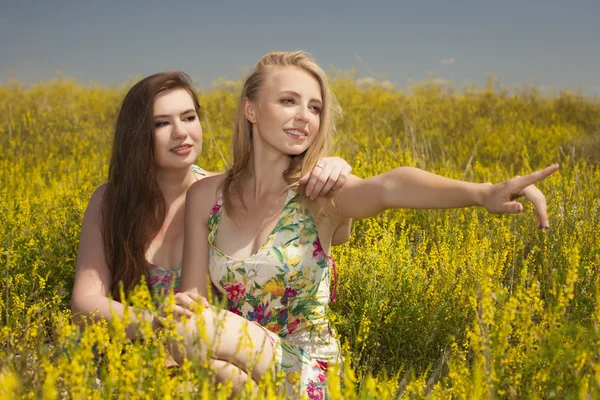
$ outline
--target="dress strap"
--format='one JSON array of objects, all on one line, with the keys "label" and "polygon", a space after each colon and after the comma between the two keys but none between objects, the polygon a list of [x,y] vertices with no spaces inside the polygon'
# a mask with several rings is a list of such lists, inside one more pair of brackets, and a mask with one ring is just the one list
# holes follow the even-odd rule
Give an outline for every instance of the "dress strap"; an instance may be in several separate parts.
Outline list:
[{"label": "dress strap", "polygon": [[333,269],[334,281],[333,294],[332,292],[331,301],[333,303],[335,303],[337,294],[337,265],[334,258],[332,256],[328,256],[332,264]]},{"label": "dress strap", "polygon": [[204,169],[194,164],[193,163],[191,168],[192,172],[196,177],[197,178],[200,176],[204,176],[208,173]]},{"label": "dress strap", "polygon": [[214,234],[215,236],[217,226],[218,226],[220,220],[222,205],[222,194],[219,193],[216,202],[213,206],[210,212],[208,219],[208,227],[210,231],[209,238],[212,241]]}]

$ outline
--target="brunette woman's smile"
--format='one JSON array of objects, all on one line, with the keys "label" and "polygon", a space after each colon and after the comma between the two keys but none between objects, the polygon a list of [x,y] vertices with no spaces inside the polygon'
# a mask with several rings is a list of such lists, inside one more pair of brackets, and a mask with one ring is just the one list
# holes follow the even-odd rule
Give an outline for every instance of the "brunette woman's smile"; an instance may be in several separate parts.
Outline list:
[{"label": "brunette woman's smile", "polygon": [[181,156],[185,156],[189,154],[191,151],[193,146],[190,144],[184,144],[177,147],[170,149],[171,152]]}]

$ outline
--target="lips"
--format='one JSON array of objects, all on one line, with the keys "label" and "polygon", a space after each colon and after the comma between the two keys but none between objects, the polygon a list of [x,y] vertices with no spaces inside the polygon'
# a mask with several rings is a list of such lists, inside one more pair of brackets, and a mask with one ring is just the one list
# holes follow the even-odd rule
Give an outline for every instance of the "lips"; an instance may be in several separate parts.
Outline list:
[{"label": "lips", "polygon": [[190,144],[182,144],[169,150],[173,153],[180,156],[184,156],[188,155],[191,151],[193,146]]}]

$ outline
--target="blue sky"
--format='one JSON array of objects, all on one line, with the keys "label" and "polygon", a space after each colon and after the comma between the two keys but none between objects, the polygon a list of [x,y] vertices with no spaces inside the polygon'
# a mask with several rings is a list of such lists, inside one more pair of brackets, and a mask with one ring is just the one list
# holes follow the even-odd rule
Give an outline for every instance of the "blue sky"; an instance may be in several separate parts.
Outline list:
[{"label": "blue sky", "polygon": [[83,81],[114,85],[128,81],[133,77],[168,70],[184,70],[194,77],[202,89],[221,77],[237,81],[265,52],[276,49],[288,50],[303,49],[312,54],[325,69],[349,70],[355,68],[359,76],[388,80],[402,88],[410,82],[434,78],[451,81],[458,87],[470,82],[482,85],[488,73],[496,75],[502,84],[509,87],[536,82],[543,90],[580,88],[587,94],[600,95],[600,0],[436,1],[276,1],[138,1],[12,1],[0,0],[0,83],[15,78],[27,84],[56,77],[57,73]]}]

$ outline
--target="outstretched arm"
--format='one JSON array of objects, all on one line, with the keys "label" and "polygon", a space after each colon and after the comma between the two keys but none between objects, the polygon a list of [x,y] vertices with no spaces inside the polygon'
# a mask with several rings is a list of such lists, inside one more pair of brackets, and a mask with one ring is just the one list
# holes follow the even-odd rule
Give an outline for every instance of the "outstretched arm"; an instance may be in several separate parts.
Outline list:
[{"label": "outstretched arm", "polygon": [[488,183],[478,184],[445,178],[413,167],[400,167],[381,175],[362,180],[351,175],[344,187],[334,193],[341,217],[362,218],[369,217],[390,208],[436,209],[449,208],[457,208],[477,205],[485,207],[490,213],[519,213],[524,207],[513,199],[520,196],[526,196],[534,205],[538,214],[538,225],[548,226],[545,196],[533,185],[558,170],[558,163],[542,170],[520,177],[516,177],[504,182],[494,185]]}]

